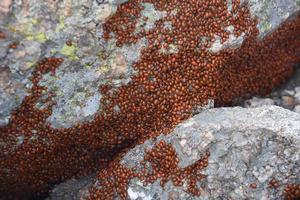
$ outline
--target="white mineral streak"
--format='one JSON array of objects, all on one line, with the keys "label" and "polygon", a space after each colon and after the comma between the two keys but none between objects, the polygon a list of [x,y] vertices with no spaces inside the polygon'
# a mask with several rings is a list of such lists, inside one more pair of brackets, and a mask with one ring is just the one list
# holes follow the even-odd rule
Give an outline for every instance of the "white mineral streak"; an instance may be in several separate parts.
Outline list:
[{"label": "white mineral streak", "polygon": [[225,28],[226,31],[230,32],[229,38],[223,44],[221,41],[221,37],[216,35],[215,38],[215,40],[209,49],[212,53],[216,53],[222,50],[226,49],[231,48],[231,49],[238,48],[240,47],[244,40],[245,33],[243,33],[239,36],[238,37],[234,35],[234,27],[232,26],[230,26]]}]

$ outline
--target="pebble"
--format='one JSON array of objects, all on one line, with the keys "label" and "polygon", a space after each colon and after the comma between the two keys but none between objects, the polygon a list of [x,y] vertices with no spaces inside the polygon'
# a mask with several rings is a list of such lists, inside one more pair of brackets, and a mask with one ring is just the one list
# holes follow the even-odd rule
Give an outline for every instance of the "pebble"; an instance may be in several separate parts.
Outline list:
[{"label": "pebble", "polygon": [[275,104],[273,99],[267,98],[261,98],[253,97],[252,99],[245,101],[244,106],[247,108],[255,108],[267,105],[273,105]]},{"label": "pebble", "polygon": [[295,95],[295,91],[291,90],[283,90],[281,93],[282,96],[294,96]]},{"label": "pebble", "polygon": [[300,86],[298,87],[297,87],[294,89],[296,93],[300,93]]},{"label": "pebble", "polygon": [[294,96],[298,104],[299,103],[300,105],[300,87],[296,87],[295,89],[296,93]]},{"label": "pebble", "polygon": [[285,108],[291,109],[296,105],[296,101],[295,101],[294,97],[290,96],[282,96],[282,106]]},{"label": "pebble", "polygon": [[297,105],[294,109],[293,111],[300,114],[300,105]]}]

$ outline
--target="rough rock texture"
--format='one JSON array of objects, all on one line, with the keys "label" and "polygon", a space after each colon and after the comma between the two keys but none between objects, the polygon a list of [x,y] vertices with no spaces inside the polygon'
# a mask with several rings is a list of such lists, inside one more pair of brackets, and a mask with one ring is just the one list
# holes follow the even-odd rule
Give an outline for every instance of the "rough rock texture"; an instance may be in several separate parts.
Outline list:
[{"label": "rough rock texture", "polygon": [[254,97],[243,102],[242,102],[241,106],[246,107],[252,107],[252,108],[256,107],[260,107],[266,105],[275,105],[300,113],[300,69],[298,68],[295,72],[293,76],[288,80],[288,82],[281,86],[277,88],[270,94],[265,97]]},{"label": "rough rock texture", "polygon": [[[276,86],[284,82],[293,72],[293,65],[299,61],[300,43],[300,17],[295,17],[299,9],[299,0],[289,1],[288,7],[280,1],[238,1],[174,0],[170,1],[144,0],[117,1],[67,0],[59,1],[17,0],[3,0],[0,4],[0,130],[0,195],[17,199],[45,195],[53,185],[68,179],[89,174],[99,170],[98,180],[103,179],[102,168],[109,169],[110,160],[116,159],[130,147],[163,133],[168,133],[180,122],[207,107],[235,104],[242,98],[268,93]],[[149,157],[161,156],[160,149],[165,153],[168,159],[161,160],[172,165],[172,170],[177,172],[175,184],[181,184],[179,173],[189,174],[191,188],[194,193],[199,193],[195,188],[195,178],[204,179],[200,173],[193,177],[191,172],[206,167],[207,157],[192,168],[187,167],[182,172],[178,167],[188,165],[170,157],[175,153],[171,146],[161,144]],[[109,198],[113,196],[112,190],[121,190],[120,196],[124,199],[126,194],[119,187],[123,188],[126,175],[122,168],[116,168],[116,173],[123,173],[118,187],[112,187],[107,179],[107,190],[103,191],[99,188],[89,195],[89,199]],[[158,161],[155,165],[158,171],[156,175],[149,178],[154,179],[167,174],[165,170],[160,171]],[[292,107],[293,103],[291,97],[284,97],[285,107]]]},{"label": "rough rock texture", "polygon": [[[285,96],[295,97],[300,92],[299,88],[300,84],[300,69],[298,69],[288,82],[282,86],[274,90],[267,98],[255,97],[251,99],[244,102],[244,106],[248,108],[254,113],[252,108],[263,107],[276,104],[278,106],[286,108],[283,103],[282,98]],[[90,187],[92,183],[92,179],[84,177],[84,178],[76,180],[71,180],[55,186],[50,195],[48,200],[64,200],[62,199],[71,200],[82,199],[87,196],[88,191],[88,187],[80,187],[82,183],[86,183],[87,180],[89,180]],[[137,199],[138,196],[146,200],[146,196],[153,196],[154,192],[150,189],[157,191],[161,194],[163,193],[162,188],[160,187],[158,182],[150,186],[145,187],[141,182],[137,180],[133,180],[131,183],[131,188],[128,188],[128,194],[131,195],[131,199]],[[136,165],[138,164],[137,160],[141,160],[143,155],[142,150],[148,147],[153,146],[153,142],[147,141],[144,145],[134,149],[123,158],[123,162],[125,162],[130,166]],[[294,109],[288,106],[288,109],[293,110],[300,114],[300,101],[298,100]],[[177,190],[172,184],[166,185],[164,191],[171,190]],[[259,183],[256,178],[252,178],[253,181],[250,185],[258,187]],[[256,190],[255,188],[250,190],[250,192]],[[291,114],[286,110],[283,112]],[[246,108],[242,111],[246,113]],[[73,192],[70,195],[70,189]],[[248,188],[248,187],[245,183],[244,186]],[[286,121],[290,118],[286,117]],[[282,168],[286,166],[278,166]],[[166,187],[174,187],[170,189]],[[275,108],[277,109],[283,111],[279,108]],[[273,192],[270,189],[269,192]],[[227,112],[229,110],[227,107]],[[131,159],[133,157],[136,159]],[[213,113],[216,114],[216,111]],[[255,196],[259,199],[259,197]],[[85,195],[81,194],[84,193]]]},{"label": "rough rock texture", "polygon": [[298,0],[244,0],[241,2],[249,2],[250,6],[251,13],[258,18],[258,24],[257,26],[260,32],[259,37],[262,38],[276,29],[279,25],[297,12],[299,12],[300,1]]},{"label": "rough rock texture", "polygon": [[[18,107],[31,85],[30,78],[33,66],[43,57],[58,56],[65,58],[64,64],[60,68],[56,78],[47,76],[44,79],[44,84],[51,85],[48,89],[56,94],[57,105],[48,121],[55,127],[70,127],[76,123],[89,120],[101,107],[99,101],[102,95],[96,89],[99,85],[108,83],[115,87],[128,83],[134,72],[131,67],[132,63],[137,60],[139,56],[138,52],[148,43],[143,41],[131,47],[125,46],[118,48],[113,41],[107,43],[102,38],[102,23],[115,13],[118,5],[128,0],[108,0],[94,1],[90,0],[78,1],[65,0],[59,2],[31,0],[18,1],[4,0],[0,4],[0,32],[5,34],[5,38],[0,40],[0,77],[5,76],[0,83],[1,94],[0,99],[0,125],[7,124],[12,110]],[[258,18],[258,29],[260,38],[272,32],[282,23],[299,11],[300,5],[299,0],[245,0],[240,3],[249,3],[252,15]],[[216,41],[211,45],[211,49],[214,53],[227,48],[237,48],[244,42],[245,34],[235,38],[233,32],[235,27],[228,27],[228,31],[232,33],[227,42],[221,42],[220,36],[216,35]],[[151,6],[146,8],[143,15],[151,20],[146,26],[151,29],[151,24],[163,17],[163,13],[155,12]],[[232,11],[232,1],[228,0],[228,9]],[[7,46],[16,43],[18,48],[14,49]],[[119,75],[125,75],[122,79],[118,78]],[[176,51],[176,45],[174,48],[168,51]],[[68,46],[66,42],[73,45]]]},{"label": "rough rock texture", "polygon": [[[271,200],[279,199],[283,199],[283,190],[287,184],[296,183],[300,183],[300,115],[282,108],[275,106],[264,106],[259,108],[242,108],[238,107],[228,108],[219,108],[207,110],[178,125],[174,131],[168,135],[162,135],[137,146],[131,150],[122,158],[121,163],[128,168],[140,168],[140,162],[144,159],[145,151],[149,150],[157,143],[163,140],[172,146],[175,150],[180,161],[180,167],[183,168],[193,164],[200,159],[208,148],[210,152],[207,168],[202,172],[208,177],[198,185],[201,189],[201,197],[196,197],[186,193],[185,183],[182,187],[176,187],[169,181],[163,188],[160,184],[160,180],[146,186],[138,179],[132,179],[128,187],[127,191],[129,199],[204,199],[267,199]],[[65,184],[56,186],[57,188],[52,191],[50,199],[55,199],[57,193]],[[278,187],[274,188],[270,184],[277,181]],[[64,199],[77,199],[65,196]]]},{"label": "rough rock texture", "polygon": [[[256,17],[258,21],[257,28],[259,31],[258,37],[261,39],[267,35],[271,33],[278,28],[280,24],[281,24],[294,15],[299,12],[300,5],[300,1],[296,0],[241,0],[241,4],[245,3],[249,5],[251,14]],[[213,52],[217,52],[222,49],[227,48],[236,48],[240,46],[243,42],[245,38],[245,33],[238,37],[235,37],[233,33],[234,28],[230,26],[228,30],[232,33],[230,34],[229,40],[221,44],[220,37],[216,35],[216,41],[211,49]],[[233,0],[227,0],[228,4],[228,9],[232,11],[232,4]]]},{"label": "rough rock texture", "polygon": [[[130,76],[134,73],[131,64],[139,58],[139,52],[147,41],[142,41],[136,45],[117,48],[115,41],[105,42],[102,37],[102,23],[115,12],[117,8],[125,0],[95,1],[90,0],[78,1],[67,0],[54,3],[50,1],[27,0],[23,1],[19,0],[11,4],[7,1],[1,1],[0,8],[2,20],[0,20],[0,32],[6,36],[0,39],[0,76],[5,78],[1,84],[0,109],[0,125],[7,124],[12,110],[19,106],[27,91],[32,86],[29,78],[37,61],[45,57],[56,56],[65,58],[64,64],[60,67],[56,77],[45,76],[41,85],[45,84],[52,87],[47,88],[56,94],[57,105],[48,121],[55,127],[69,127],[78,122],[89,120],[101,107],[99,103],[101,96],[98,90],[100,84],[110,84],[117,87],[130,81]],[[8,48],[12,44],[16,44],[15,48]]]},{"label": "rough rock texture", "polygon": [[56,187],[54,187],[51,193],[51,195],[45,200],[82,200],[86,198],[88,194],[88,189],[92,184],[92,178],[95,178],[92,176],[87,176],[89,177],[84,177],[80,179],[72,179],[60,184]]}]

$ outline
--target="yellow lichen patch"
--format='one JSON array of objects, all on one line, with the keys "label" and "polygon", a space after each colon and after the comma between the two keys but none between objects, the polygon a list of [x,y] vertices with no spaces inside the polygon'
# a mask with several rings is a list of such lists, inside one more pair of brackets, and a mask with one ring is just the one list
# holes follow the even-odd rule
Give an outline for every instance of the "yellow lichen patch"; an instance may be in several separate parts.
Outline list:
[{"label": "yellow lichen patch", "polygon": [[50,54],[54,54],[58,52],[57,51],[56,49],[52,49],[50,52],[52,53]]},{"label": "yellow lichen patch", "polygon": [[37,41],[41,43],[43,43],[48,40],[47,39],[46,34],[41,31],[35,31],[33,28],[33,26],[38,24],[41,22],[37,19],[34,19],[29,22],[25,22],[17,25],[18,26],[10,26],[9,29],[10,31],[18,33],[23,36],[28,40],[33,40]]},{"label": "yellow lichen patch", "polygon": [[26,68],[28,69],[32,68],[35,64],[35,62],[26,62]]},{"label": "yellow lichen patch", "polygon": [[62,48],[61,51],[62,54],[66,56],[71,60],[79,60],[78,56],[76,55],[76,51],[77,47],[74,45],[69,46],[65,44]]},{"label": "yellow lichen patch", "polygon": [[39,24],[40,22],[40,20],[38,19],[32,19],[31,22],[33,25]]},{"label": "yellow lichen patch", "polygon": [[65,28],[64,20],[61,16],[59,19],[59,22],[57,26],[56,25],[56,30],[54,31],[58,32],[63,29]]},{"label": "yellow lichen patch", "polygon": [[105,73],[109,72],[110,69],[109,68],[107,65],[102,65],[104,66],[101,66],[99,71],[103,73]]},{"label": "yellow lichen patch", "polygon": [[37,36],[36,34],[34,38],[38,41],[42,43],[43,43],[48,40],[47,39],[47,38],[45,34],[41,32],[37,34]]}]

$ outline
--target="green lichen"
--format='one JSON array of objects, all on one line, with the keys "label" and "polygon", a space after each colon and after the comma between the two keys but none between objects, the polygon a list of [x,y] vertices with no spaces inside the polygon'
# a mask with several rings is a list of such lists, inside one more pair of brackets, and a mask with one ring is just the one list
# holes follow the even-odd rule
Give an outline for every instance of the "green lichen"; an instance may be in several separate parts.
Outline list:
[{"label": "green lichen", "polygon": [[33,67],[34,65],[35,67],[36,62],[26,62],[26,66],[28,70],[29,69]]},{"label": "green lichen", "polygon": [[36,29],[32,28],[40,23],[40,20],[38,19],[33,19],[29,22],[27,22],[19,24],[16,26],[10,26],[9,29],[10,31],[18,33],[23,36],[28,40],[33,40],[37,41],[41,43],[43,43],[47,41],[47,38],[44,32],[35,30]]},{"label": "green lichen", "polygon": [[69,46],[65,44],[64,45],[62,49],[61,48],[61,53],[66,56],[71,60],[79,60],[78,56],[76,54],[77,48],[74,44],[70,46]]},{"label": "green lichen", "polygon": [[32,19],[31,22],[33,25],[36,25],[40,23],[40,20],[38,19]]},{"label": "green lichen", "polygon": [[100,67],[100,72],[102,73],[106,73],[110,71],[110,67],[109,69],[108,65],[104,65]]},{"label": "green lichen", "polygon": [[66,27],[65,26],[64,20],[61,16],[59,19],[59,22],[57,26],[56,25],[56,30],[54,31],[58,32]]},{"label": "green lichen", "polygon": [[57,50],[56,49],[52,49],[50,50],[51,54],[56,54],[57,52]]},{"label": "green lichen", "polygon": [[47,38],[45,34],[41,32],[39,33],[36,35],[35,34],[35,39],[40,42],[43,43],[48,40],[47,39]]},{"label": "green lichen", "polygon": [[265,21],[261,26],[261,31],[262,33],[266,33],[272,29],[272,24],[267,21]]},{"label": "green lichen", "polygon": [[169,53],[177,53],[178,51],[178,49],[177,45],[173,44],[170,44],[169,47]]},{"label": "green lichen", "polygon": [[92,64],[90,63],[88,63],[84,65],[86,69],[91,69],[92,68]]}]

